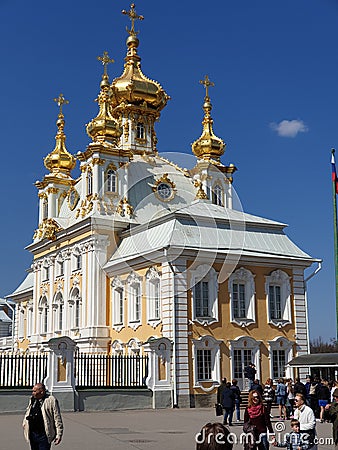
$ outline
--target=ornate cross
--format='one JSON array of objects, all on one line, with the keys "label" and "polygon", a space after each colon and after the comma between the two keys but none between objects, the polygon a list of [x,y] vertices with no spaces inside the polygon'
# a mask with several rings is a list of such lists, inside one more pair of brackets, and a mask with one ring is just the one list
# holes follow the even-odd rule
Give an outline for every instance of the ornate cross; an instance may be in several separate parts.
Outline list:
[{"label": "ornate cross", "polygon": [[204,85],[204,86],[206,90],[206,97],[209,97],[209,87],[212,86],[212,87],[216,85],[208,79],[210,78],[206,74],[204,80],[200,80],[200,84]]},{"label": "ornate cross", "polygon": [[107,67],[109,63],[114,63],[114,60],[109,58],[108,52],[106,51],[104,51],[103,55],[97,57],[97,60],[101,61],[104,67],[104,75],[107,75]]},{"label": "ornate cross", "polygon": [[62,93],[61,92],[58,98],[54,98],[55,103],[56,102],[60,109],[59,114],[62,115],[62,108],[64,104],[69,104],[69,101],[65,99]]},{"label": "ornate cross", "polygon": [[131,21],[131,27],[130,31],[127,27],[127,31],[131,36],[135,36],[139,33],[137,32],[135,32],[135,20],[140,20],[140,21],[144,20],[144,17],[141,15],[137,15],[136,11],[135,10],[135,4],[133,3],[132,2],[130,11],[122,10],[122,13],[129,16],[129,17]]}]

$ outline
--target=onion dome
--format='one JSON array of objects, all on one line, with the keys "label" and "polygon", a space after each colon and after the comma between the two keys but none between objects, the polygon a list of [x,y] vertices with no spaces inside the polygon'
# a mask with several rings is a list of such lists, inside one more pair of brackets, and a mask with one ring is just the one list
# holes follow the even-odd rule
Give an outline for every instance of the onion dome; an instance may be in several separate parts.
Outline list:
[{"label": "onion dome", "polygon": [[131,3],[131,8],[128,12],[123,9],[122,13],[128,15],[132,24],[130,31],[127,27],[129,35],[126,41],[128,50],[125,60],[124,70],[122,75],[114,80],[112,84],[112,106],[115,107],[121,104],[130,104],[146,106],[154,110],[161,111],[166,105],[169,97],[159,83],[146,77],[142,72],[140,63],[141,59],[137,52],[139,41],[137,37],[138,32],[135,31],[134,24],[135,20],[143,20],[143,16],[136,15],[135,5]]},{"label": "onion dome", "polygon": [[210,86],[214,86],[214,83],[210,81],[207,74],[204,79],[199,82],[204,85],[206,89],[206,94],[204,100],[203,108],[205,113],[203,121],[202,120],[203,128],[202,135],[192,145],[192,151],[198,158],[210,160],[216,164],[220,164],[220,157],[224,154],[225,145],[224,141],[216,136],[213,131],[213,120],[210,114],[212,107],[210,102],[210,98],[208,93],[208,89]]},{"label": "onion dome", "polygon": [[109,58],[109,54],[105,51],[102,57],[97,58],[104,66],[104,71],[100,85],[100,92],[96,100],[99,105],[99,114],[85,127],[88,134],[92,139],[94,141],[104,138],[115,142],[116,144],[122,133],[122,129],[112,115],[111,108],[111,97],[112,93],[107,72],[107,65],[115,61]]},{"label": "onion dome", "polygon": [[75,157],[70,154],[67,150],[65,144],[66,136],[64,133],[64,127],[65,123],[64,118],[62,111],[63,104],[67,104],[70,102],[64,98],[62,93],[59,97],[54,99],[57,103],[60,109],[58,115],[58,119],[56,123],[58,129],[57,133],[55,137],[56,143],[54,150],[49,154],[45,157],[44,162],[45,167],[50,171],[50,173],[56,176],[60,176],[64,175],[69,176],[71,171],[75,167],[76,163]]}]

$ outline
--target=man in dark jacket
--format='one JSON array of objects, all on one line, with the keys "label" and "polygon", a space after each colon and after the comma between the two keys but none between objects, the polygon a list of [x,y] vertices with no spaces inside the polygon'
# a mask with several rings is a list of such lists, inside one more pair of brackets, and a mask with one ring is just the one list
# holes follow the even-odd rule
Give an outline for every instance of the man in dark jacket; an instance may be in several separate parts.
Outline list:
[{"label": "man in dark jacket", "polygon": [[227,382],[222,394],[222,402],[221,402],[225,412],[224,413],[224,419],[223,424],[226,426],[229,418],[229,423],[230,427],[232,425],[232,421],[233,413],[235,402],[235,396],[234,392],[231,388],[231,383]]},{"label": "man in dark jacket", "polygon": [[222,403],[222,398],[223,390],[224,390],[226,386],[227,380],[226,378],[223,378],[217,390],[217,403],[220,404]]},{"label": "man in dark jacket", "polygon": [[305,385],[301,382],[299,378],[297,378],[295,379],[294,390],[294,395],[298,394],[297,393],[301,394],[306,398],[307,391],[306,390]]},{"label": "man in dark jacket", "polygon": [[249,390],[251,390],[253,384],[256,376],[256,372],[255,365],[252,363],[251,363],[245,368],[244,372],[244,376],[249,380]]},{"label": "man in dark jacket", "polygon": [[325,406],[326,414],[326,415],[332,423],[333,427],[333,437],[335,445],[335,450],[338,450],[338,388],[336,388],[333,393],[332,395],[334,400],[334,402]]}]

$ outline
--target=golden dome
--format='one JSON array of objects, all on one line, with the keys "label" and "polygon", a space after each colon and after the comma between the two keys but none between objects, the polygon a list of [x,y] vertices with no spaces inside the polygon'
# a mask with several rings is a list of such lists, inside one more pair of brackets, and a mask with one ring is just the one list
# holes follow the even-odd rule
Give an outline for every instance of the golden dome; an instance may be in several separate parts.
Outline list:
[{"label": "golden dome", "polygon": [[109,58],[108,53],[104,52],[103,56],[97,58],[104,64],[104,72],[100,86],[101,90],[97,99],[96,100],[99,105],[99,114],[86,126],[86,130],[89,136],[95,141],[101,138],[105,138],[112,141],[116,144],[122,133],[122,129],[112,115],[111,108],[111,97],[112,93],[107,72],[107,64],[115,61]]},{"label": "golden dome", "polygon": [[54,150],[49,154],[45,157],[44,162],[45,167],[54,175],[63,175],[70,176],[70,171],[75,168],[76,162],[75,157],[70,154],[67,150],[65,144],[66,136],[64,133],[64,124],[65,126],[64,116],[62,112],[62,105],[70,102],[64,99],[63,94],[61,94],[57,99],[53,99],[58,103],[60,110],[56,124],[58,128],[58,131],[55,137],[56,143]]},{"label": "golden dome", "polygon": [[136,19],[143,20],[143,16],[138,16],[132,3],[130,12],[121,11],[129,16],[132,22],[132,26],[130,30],[127,29],[129,35],[126,42],[128,50],[125,60],[124,71],[122,75],[114,80],[112,84],[112,106],[115,107],[121,104],[133,104],[146,106],[157,111],[161,111],[166,105],[169,97],[159,83],[146,77],[142,72],[140,63],[141,59],[137,52],[139,41],[137,37],[137,33],[134,28],[134,22]]},{"label": "golden dome", "polygon": [[209,79],[207,75],[203,81],[199,82],[204,85],[206,89],[206,95],[204,101],[203,108],[205,112],[204,118],[202,122],[203,128],[202,135],[192,145],[192,153],[199,158],[211,160],[215,162],[216,164],[220,164],[220,158],[223,154],[225,149],[225,144],[223,140],[215,135],[213,131],[213,120],[210,114],[212,107],[208,93],[208,87],[215,85]]}]

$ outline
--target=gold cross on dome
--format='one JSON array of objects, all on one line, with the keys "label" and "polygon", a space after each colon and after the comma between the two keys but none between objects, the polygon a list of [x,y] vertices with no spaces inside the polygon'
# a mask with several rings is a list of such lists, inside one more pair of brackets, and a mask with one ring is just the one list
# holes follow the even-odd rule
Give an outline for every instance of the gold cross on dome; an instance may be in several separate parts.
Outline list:
[{"label": "gold cross on dome", "polygon": [[135,10],[135,4],[133,3],[132,2],[130,11],[122,10],[122,13],[129,16],[129,17],[131,21],[131,27],[130,31],[127,27],[127,31],[131,36],[135,36],[139,33],[137,32],[135,32],[135,20],[140,20],[140,21],[144,20],[144,17],[141,15],[137,15],[136,11]]},{"label": "gold cross on dome", "polygon": [[60,109],[59,114],[62,115],[62,108],[64,104],[69,104],[69,101],[65,99],[62,93],[61,92],[58,98],[54,98],[55,103],[56,102]]},{"label": "gold cross on dome", "polygon": [[200,84],[204,85],[204,86],[206,90],[206,97],[209,97],[209,89],[210,85],[212,87],[216,85],[208,79],[210,78],[206,74],[204,80],[200,80]]},{"label": "gold cross on dome", "polygon": [[109,58],[108,52],[106,51],[105,50],[102,56],[98,56],[97,59],[102,62],[102,63],[104,67],[104,73],[106,76],[107,72],[107,67],[109,63],[114,63],[114,60]]}]

